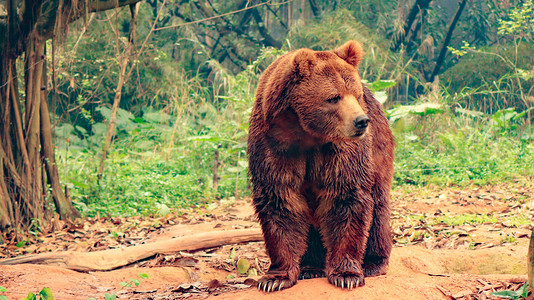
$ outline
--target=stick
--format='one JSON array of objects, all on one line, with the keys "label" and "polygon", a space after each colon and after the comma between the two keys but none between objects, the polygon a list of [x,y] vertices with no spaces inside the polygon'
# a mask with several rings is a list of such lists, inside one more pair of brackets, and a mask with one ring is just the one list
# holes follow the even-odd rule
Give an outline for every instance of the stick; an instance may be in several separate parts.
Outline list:
[{"label": "stick", "polygon": [[245,229],[240,230],[214,231],[179,237],[169,240],[161,241],[128,247],[124,248],[112,249],[94,252],[71,252],[73,251],[50,253],[46,253],[0,260],[0,265],[31,264],[42,264],[62,267],[73,270],[86,272],[91,271],[107,271],[131,264],[147,258],[153,257],[157,254],[176,254],[180,251],[193,251],[217,247],[224,245],[251,242],[262,241],[263,237],[260,229]]}]

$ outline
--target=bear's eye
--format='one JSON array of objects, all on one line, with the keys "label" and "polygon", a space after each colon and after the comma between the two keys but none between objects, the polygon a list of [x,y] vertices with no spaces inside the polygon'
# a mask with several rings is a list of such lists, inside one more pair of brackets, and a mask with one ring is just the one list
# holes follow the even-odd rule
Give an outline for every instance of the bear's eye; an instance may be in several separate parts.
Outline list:
[{"label": "bear's eye", "polygon": [[338,103],[340,99],[340,97],[338,96],[331,98],[326,101],[333,104],[334,104]]}]

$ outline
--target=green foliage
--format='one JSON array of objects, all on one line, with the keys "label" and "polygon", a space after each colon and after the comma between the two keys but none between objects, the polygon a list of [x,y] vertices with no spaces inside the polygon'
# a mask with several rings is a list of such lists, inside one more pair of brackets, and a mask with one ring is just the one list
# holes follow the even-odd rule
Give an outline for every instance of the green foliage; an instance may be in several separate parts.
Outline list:
[{"label": "green foliage", "polygon": [[[119,290],[119,291],[123,289],[123,288],[130,287],[134,284],[137,288],[139,286],[141,281],[139,279],[131,278],[130,277],[130,281],[125,282],[121,282],[118,284],[122,287]],[[117,298],[116,292],[112,292],[114,293],[105,293],[105,299],[108,300],[116,300]],[[147,279],[150,277],[145,273],[139,273],[138,276],[141,279]]]},{"label": "green foliage", "polygon": [[521,122],[530,111],[534,110],[534,107],[524,111],[520,112],[516,112],[514,107],[510,107],[508,108],[499,110],[493,114],[491,119],[490,124],[497,128],[502,132],[505,132],[509,134],[513,134],[513,131],[517,129],[521,125],[520,121]]},{"label": "green foliage", "polygon": [[[1,286],[0,287],[0,293],[7,292],[7,289],[5,287]],[[6,296],[2,295],[0,295],[0,300],[8,300],[8,298]]]},{"label": "green foliage", "polygon": [[447,102],[456,103],[457,99],[446,94],[437,95],[437,103],[423,103],[415,105],[399,106],[387,111],[397,142],[394,180],[396,184],[407,184],[424,185],[429,183],[440,184],[464,184],[471,183],[482,184],[523,174],[531,174],[532,162],[527,158],[534,154],[534,148],[531,142],[533,135],[527,119],[528,111],[516,112],[514,108],[501,109],[492,115],[487,115],[482,112],[458,108],[451,110]]},{"label": "green foliage", "polygon": [[[22,300],[38,300],[36,299],[45,300],[53,300],[55,299],[50,288],[46,288],[46,287],[40,291],[38,295],[32,294],[34,293],[29,292],[27,296],[21,299]],[[2,299],[1,296],[0,299]]]},{"label": "green foliage", "polygon": [[[176,209],[208,205],[215,198],[231,198],[249,195],[246,143],[249,116],[253,101],[253,91],[260,74],[259,69],[284,52],[266,49],[260,57],[244,71],[233,77],[212,61],[213,67],[217,72],[213,82],[217,102],[206,100],[197,93],[197,86],[183,89],[176,99],[182,99],[162,111],[150,107],[143,109],[140,117],[119,108],[116,137],[103,176],[98,182],[96,174],[98,156],[110,113],[108,108],[99,109],[105,119],[94,124],[92,135],[67,124],[56,126],[56,136],[62,148],[57,152],[62,178],[69,187],[76,204],[85,215],[108,214],[125,216],[143,214],[165,215]],[[386,110],[397,140],[395,184],[445,184],[482,183],[529,172],[532,163],[525,158],[534,155],[534,148],[528,141],[533,137],[526,126],[527,111],[518,112],[513,108],[503,109],[490,116],[479,111],[460,108],[451,111],[449,103],[458,103],[458,98],[443,91],[433,100],[416,104],[399,106]],[[367,85],[376,93],[391,88],[394,83],[389,81],[376,81]],[[214,151],[219,151],[218,184],[217,191],[213,185]]]},{"label": "green foliage", "polygon": [[[91,133],[94,124],[102,121],[105,116],[105,110],[111,110],[106,105],[112,106],[120,71],[120,61],[125,49],[128,32],[130,15],[128,9],[120,9],[115,15],[100,13],[95,14],[89,23],[81,20],[72,25],[61,52],[58,50],[56,64],[57,87],[61,92],[52,108],[57,108],[54,112],[71,124],[75,126],[77,132],[83,130]],[[174,98],[181,84],[189,84],[183,76],[183,65],[177,62],[168,50],[167,40],[163,39],[160,41],[148,40],[141,55],[136,59],[137,52],[133,56],[134,62],[128,65],[127,72],[132,69],[131,75],[122,90],[120,107],[129,113],[140,114],[143,107],[150,106],[160,109],[166,107]],[[151,28],[151,10],[146,7],[147,3],[141,3],[138,29],[136,38],[139,44],[147,37],[147,28]],[[87,34],[82,29],[87,23]],[[116,30],[118,37],[114,37]]]},{"label": "green foliage", "polygon": [[395,66],[396,54],[389,51],[388,42],[358,20],[353,15],[351,11],[344,9],[340,9],[326,13],[319,19],[304,23],[303,22],[292,28],[292,30],[289,34],[289,45],[291,49],[308,48],[319,51],[335,49],[347,41],[353,39],[361,42],[364,46],[366,53],[362,64],[359,68],[363,78],[373,81],[385,77],[389,79]]},{"label": "green foliage", "polygon": [[368,86],[373,93],[375,98],[383,105],[386,101],[388,97],[386,90],[394,86],[395,86],[396,82],[392,80],[377,80],[368,85]]},{"label": "green foliage", "polygon": [[499,298],[510,299],[514,299],[527,298],[529,290],[528,289],[528,281],[516,291],[512,291],[508,290],[492,292],[491,295]]},{"label": "green foliage", "polygon": [[[110,152],[103,177],[98,182],[96,173],[99,154],[107,127],[107,123],[110,113],[108,108],[98,108],[104,119],[94,124],[92,135],[67,124],[61,124],[55,128],[58,144],[63,147],[57,153],[63,181],[70,187],[73,198],[81,211],[86,215],[105,214],[135,215],[140,214],[168,214],[172,209],[206,205],[214,198],[230,198],[248,194],[248,167],[246,155],[246,140],[248,129],[248,121],[253,101],[253,92],[260,73],[259,68],[269,63],[284,52],[266,48],[260,57],[244,71],[234,76],[227,73],[215,63],[211,62],[216,72],[213,82],[216,101],[211,101],[198,92],[198,85],[183,86],[175,101],[164,110],[156,110],[150,107],[142,110],[141,116],[136,116],[122,109],[118,109],[116,139]],[[214,151],[220,152],[218,173],[220,178],[216,191],[213,184]]]},{"label": "green foliage", "polygon": [[464,41],[463,40],[463,44],[461,48],[460,49],[456,49],[452,47],[448,46],[448,50],[455,55],[459,56],[457,57],[463,56],[468,53],[469,50],[474,50],[475,48],[471,46],[468,42]]},{"label": "green foliage", "polygon": [[414,115],[423,116],[441,113],[444,111],[441,104],[431,103],[422,103],[415,105],[401,105],[389,110],[386,112],[389,119],[392,123],[401,118],[405,118],[409,115]]},{"label": "green foliage", "polygon": [[478,50],[468,49],[460,50],[463,55],[460,61],[441,76],[441,81],[447,85],[450,93],[459,95],[459,103],[464,107],[476,108],[487,113],[491,113],[503,108],[514,107],[522,110],[529,107],[524,98],[533,97],[534,78],[531,71],[534,67],[534,58],[531,54],[534,50],[534,44],[522,42],[518,44],[508,44],[485,47]]},{"label": "green foliage", "polygon": [[[123,92],[123,99],[118,110],[114,139],[102,178],[98,180],[96,175],[97,165],[111,113],[111,106],[118,75],[116,42],[108,36],[109,22],[101,22],[103,15],[97,15],[87,38],[67,37],[67,54],[59,54],[58,88],[61,92],[58,109],[54,129],[61,180],[67,185],[78,208],[86,215],[106,214],[127,216],[141,214],[167,215],[175,209],[209,205],[214,198],[232,199],[249,195],[246,143],[248,121],[259,76],[273,60],[288,50],[304,47],[320,50],[333,49],[350,39],[361,41],[367,54],[359,70],[379,101],[389,107],[387,111],[397,141],[395,184],[454,184],[481,183],[531,172],[532,163],[526,159],[533,155],[532,130],[528,125],[528,100],[534,84],[532,72],[534,45],[528,43],[510,44],[478,48],[494,55],[478,54],[471,44],[479,47],[480,41],[467,42],[453,53],[461,57],[460,62],[441,77],[449,86],[438,91],[433,99],[412,99],[417,86],[430,94],[419,70],[423,57],[431,58],[444,21],[437,6],[430,8],[421,38],[433,30],[418,47],[413,57],[391,52],[388,38],[394,35],[400,24],[396,14],[397,1],[378,1],[338,2],[336,10],[322,2],[323,14],[317,18],[303,18],[294,25],[289,24],[284,50],[253,48],[250,53],[261,53],[258,58],[236,74],[224,63],[214,59],[204,34],[189,27],[179,27],[176,32],[159,31],[149,40],[144,53],[134,65],[134,72]],[[146,36],[153,15],[145,2],[141,9],[138,41]],[[112,23],[126,26],[128,15],[122,11]],[[202,32],[218,30],[210,23],[199,25]],[[214,188],[213,171],[216,163],[219,178]],[[470,4],[470,19],[480,4]],[[227,2],[214,2],[214,7],[222,10]],[[402,102],[407,105],[389,106],[387,91],[393,104]],[[185,5],[179,10],[190,13],[195,10]],[[119,36],[122,40],[128,31],[120,27]],[[240,52],[246,52],[252,46],[248,43]],[[70,114],[62,114],[62,110],[73,109]],[[175,20],[176,16],[166,16],[162,19]],[[503,18],[500,10],[493,18]],[[125,45],[120,41],[119,53]],[[245,44],[235,41],[238,48]],[[71,55],[69,49],[79,49]]]},{"label": "green foliage", "polygon": [[525,38],[531,41],[534,37],[534,0],[527,0],[519,6],[512,8],[512,9],[508,16],[508,19],[501,19],[499,22],[499,26],[498,30],[499,34],[504,35],[514,35],[520,38]]}]

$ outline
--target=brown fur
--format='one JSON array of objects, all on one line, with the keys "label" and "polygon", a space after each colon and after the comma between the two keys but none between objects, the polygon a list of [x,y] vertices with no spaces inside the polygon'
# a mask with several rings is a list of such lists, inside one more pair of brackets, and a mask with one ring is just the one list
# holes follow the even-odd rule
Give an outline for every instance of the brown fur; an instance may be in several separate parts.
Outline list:
[{"label": "brown fur", "polygon": [[[259,288],[268,292],[293,286],[299,277],[306,278],[326,275],[332,284],[346,288],[356,287],[364,284],[364,277],[386,273],[392,242],[389,221],[389,199],[393,170],[393,137],[381,106],[362,83],[356,69],[364,54],[359,43],[351,41],[336,50],[319,52],[308,49],[296,50],[281,57],[268,67],[260,79],[251,118],[248,144],[249,164],[253,187],[253,203],[263,231],[267,252],[271,259],[270,271],[259,281]],[[368,116],[369,126],[362,129],[354,121]]]}]

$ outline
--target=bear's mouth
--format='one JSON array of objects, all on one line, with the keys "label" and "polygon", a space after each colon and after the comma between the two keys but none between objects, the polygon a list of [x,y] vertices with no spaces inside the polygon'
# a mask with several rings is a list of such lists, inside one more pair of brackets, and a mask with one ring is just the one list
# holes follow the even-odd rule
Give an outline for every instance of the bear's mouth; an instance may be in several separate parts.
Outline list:
[{"label": "bear's mouth", "polygon": [[365,129],[361,130],[357,130],[351,137],[357,139],[362,138],[365,134],[368,131]]}]

